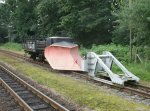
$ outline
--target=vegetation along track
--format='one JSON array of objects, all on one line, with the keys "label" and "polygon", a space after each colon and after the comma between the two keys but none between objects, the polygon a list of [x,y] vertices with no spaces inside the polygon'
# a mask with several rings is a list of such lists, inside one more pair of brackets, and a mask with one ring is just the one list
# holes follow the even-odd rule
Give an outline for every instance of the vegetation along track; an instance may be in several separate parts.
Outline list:
[{"label": "vegetation along track", "polygon": [[53,100],[36,89],[32,86],[27,83],[23,80],[7,69],[4,66],[0,65],[0,82],[1,86],[0,87],[4,87],[10,95],[14,97],[14,98],[17,102],[22,108],[23,110],[28,111],[69,111],[69,110],[62,106],[58,103]]},{"label": "vegetation along track", "polygon": [[[95,77],[91,77],[86,74],[74,72],[70,72],[72,73],[68,73],[74,76],[80,76],[78,77],[83,78],[89,81],[91,81],[95,83],[102,84],[100,85],[105,85],[109,87],[114,88],[120,91],[126,92],[131,94],[140,96],[146,99],[150,99],[150,87],[148,87],[140,85],[132,85],[124,86],[124,87],[112,84],[110,81],[102,79]],[[26,61],[34,63],[52,70],[48,64],[47,63],[43,63],[41,62],[35,61],[31,59],[30,58],[23,55],[8,51],[4,50],[0,50],[0,52],[2,52],[11,56],[12,56],[22,59],[26,60]]]}]

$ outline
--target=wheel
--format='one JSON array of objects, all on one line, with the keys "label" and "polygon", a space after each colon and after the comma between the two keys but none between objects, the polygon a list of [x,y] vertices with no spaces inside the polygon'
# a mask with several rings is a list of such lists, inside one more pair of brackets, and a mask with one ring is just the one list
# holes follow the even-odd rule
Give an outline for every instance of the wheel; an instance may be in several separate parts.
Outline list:
[{"label": "wheel", "polygon": [[45,59],[43,54],[39,54],[38,58],[39,56],[39,61],[41,62],[45,61],[43,60]]},{"label": "wheel", "polygon": [[32,53],[30,57],[31,58],[35,61],[36,59],[36,54],[34,53]]}]

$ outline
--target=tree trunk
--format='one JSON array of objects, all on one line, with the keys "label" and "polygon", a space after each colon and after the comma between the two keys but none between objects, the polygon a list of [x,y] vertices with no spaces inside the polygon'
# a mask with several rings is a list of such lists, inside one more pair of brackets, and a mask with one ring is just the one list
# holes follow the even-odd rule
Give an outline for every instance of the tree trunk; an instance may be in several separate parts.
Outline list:
[{"label": "tree trunk", "polygon": [[136,47],[135,58],[135,63],[138,63],[138,55],[137,57],[138,53],[138,47]]},{"label": "tree trunk", "polygon": [[131,32],[132,32],[130,27],[130,62],[131,64],[132,62],[132,33]]},{"label": "tree trunk", "polygon": [[[131,24],[129,24],[130,36],[130,63],[132,63],[132,36],[131,23],[131,19],[129,23]],[[131,6],[132,0],[129,0],[129,7],[131,10]]]}]

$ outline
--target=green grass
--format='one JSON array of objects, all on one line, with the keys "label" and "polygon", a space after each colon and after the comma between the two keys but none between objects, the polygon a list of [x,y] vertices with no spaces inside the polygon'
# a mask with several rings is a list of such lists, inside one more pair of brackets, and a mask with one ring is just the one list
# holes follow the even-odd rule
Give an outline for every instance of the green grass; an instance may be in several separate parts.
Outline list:
[{"label": "green grass", "polygon": [[[127,69],[138,77],[142,80],[145,81],[149,81],[150,83],[150,62],[146,62],[144,63],[139,63],[125,64],[124,65]],[[119,67],[115,64],[113,64],[112,67],[112,71],[117,74],[119,74],[123,73],[120,68],[117,68]]]},{"label": "green grass", "polygon": [[140,78],[142,79],[140,80],[149,81],[150,83],[150,62],[145,62],[147,63],[138,64],[132,63],[134,64],[128,64],[127,67],[129,70]]},{"label": "green grass", "polygon": [[32,65],[23,61],[19,61],[6,56],[2,54],[0,54],[0,61],[3,61],[9,64],[15,68],[20,72],[36,81],[41,84],[45,85],[53,89],[63,95],[67,98],[82,106],[86,106],[92,110],[101,111],[144,111],[148,111],[150,108],[150,106],[145,106],[147,105],[140,104],[130,101],[124,99],[101,89],[96,87],[95,85],[77,80],[70,78],[72,77],[67,77],[60,75],[62,74],[57,74],[40,68]]},{"label": "green grass", "polygon": [[7,42],[9,43],[1,44],[0,43],[0,48],[3,49],[11,50],[14,51],[18,51],[16,52],[21,51],[23,51],[21,44],[17,43]]},{"label": "green grass", "polygon": [[[150,62],[148,61],[144,63],[139,63],[125,64],[124,65],[127,69],[138,77],[143,81],[145,81],[149,82],[150,85]],[[117,65],[113,64],[112,67],[112,71],[117,74],[122,74],[123,73],[120,68],[119,69]]]}]

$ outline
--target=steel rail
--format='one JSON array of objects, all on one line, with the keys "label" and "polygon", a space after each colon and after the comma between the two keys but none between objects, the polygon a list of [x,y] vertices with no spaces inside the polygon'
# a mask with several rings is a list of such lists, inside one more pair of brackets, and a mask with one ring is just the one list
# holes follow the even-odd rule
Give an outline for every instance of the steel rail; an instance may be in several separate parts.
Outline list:
[{"label": "steel rail", "polygon": [[[120,86],[112,83],[111,81],[102,79],[95,77],[91,77],[87,75],[86,79],[87,79],[95,83],[100,83],[109,87],[112,88],[122,91],[128,93],[136,95],[143,97],[147,99],[150,99],[150,88],[145,86],[140,85],[128,86]],[[83,75],[83,78],[85,78],[85,75]]]},{"label": "steel rail", "polygon": [[141,85],[138,85],[137,88],[143,90],[145,90],[150,93],[150,87],[145,86]]},{"label": "steel rail", "polygon": [[[39,97],[47,103],[49,104],[57,110],[60,111],[69,111],[69,110],[58,103],[52,99],[45,95],[41,92],[36,89],[32,86],[17,76],[12,72],[8,70],[8,69],[1,65],[0,64],[0,68],[1,68],[6,71],[9,75],[21,84],[29,90],[33,92],[35,95]],[[31,110],[26,110],[29,111]]]},{"label": "steel rail", "polygon": [[[149,94],[150,88],[145,86],[139,85],[135,85],[134,87],[128,86],[124,86],[124,87],[116,85],[117,84],[114,84],[110,81],[102,79],[95,77],[91,77],[87,75],[80,73],[76,72],[72,72],[73,75],[74,73],[76,77],[76,75],[79,76],[80,74],[80,78],[81,77],[88,80],[93,82],[96,83],[100,83],[109,87],[114,88],[118,90],[133,94],[141,96],[147,99],[150,99],[150,92]],[[41,62],[31,60],[30,58],[24,57],[24,56],[20,54],[16,54],[16,53],[4,50],[0,50],[2,52],[6,53],[15,57],[16,56],[20,58],[21,59],[27,60],[28,61],[39,65],[50,69],[50,67],[48,64],[42,65],[45,63],[39,63]],[[138,88],[139,86],[139,90]]]},{"label": "steel rail", "polygon": [[6,92],[10,92],[8,93],[14,97],[14,98],[23,109],[23,110],[28,111],[33,111],[28,104],[26,104],[22,98],[21,99],[17,93],[14,92],[16,91],[12,91],[14,90],[10,87],[9,88],[9,84],[8,86],[6,82],[4,82],[0,77],[0,84],[8,91]]},{"label": "steel rail", "polygon": [[132,87],[133,88],[129,87],[124,87],[124,89],[122,89],[127,91],[125,92],[131,92],[129,93],[135,94],[141,96],[145,95],[144,96],[145,98],[150,99],[150,93],[147,92],[142,90],[136,89]]}]

